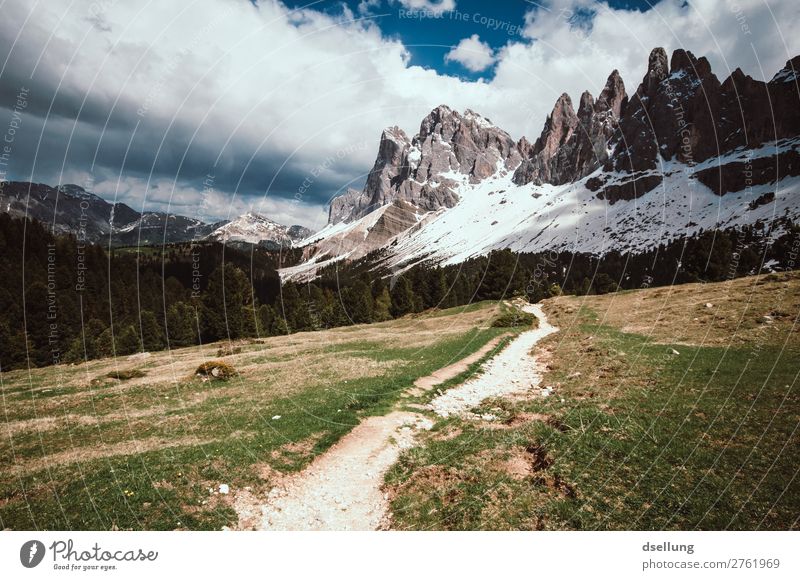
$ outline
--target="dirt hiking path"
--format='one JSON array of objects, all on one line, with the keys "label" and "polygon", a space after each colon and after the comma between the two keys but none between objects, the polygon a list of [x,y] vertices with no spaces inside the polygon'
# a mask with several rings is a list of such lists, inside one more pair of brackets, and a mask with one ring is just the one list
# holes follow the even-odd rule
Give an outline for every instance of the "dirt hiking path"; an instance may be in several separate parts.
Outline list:
[{"label": "dirt hiking path", "polygon": [[527,392],[538,386],[541,381],[541,368],[530,352],[541,339],[559,330],[548,323],[540,305],[525,305],[521,309],[535,315],[539,321],[539,328],[521,334],[501,352],[483,365],[481,374],[459,386],[449,389],[431,402],[430,407],[440,417],[448,417],[452,415],[469,415],[469,411],[487,398],[505,396]]},{"label": "dirt hiking path", "polygon": [[[422,414],[397,411],[384,416],[369,417],[300,473],[288,476],[268,493],[266,505],[247,493],[236,498],[235,506],[239,515],[239,529],[284,530],[375,530],[388,528],[390,523],[388,501],[381,488],[387,471],[396,461],[403,450],[414,446],[417,432],[432,428],[432,421]],[[522,309],[539,317],[539,328],[518,335],[503,351],[486,363],[480,376],[450,390],[433,400],[428,407],[441,416],[466,413],[486,398],[528,391],[541,381],[538,366],[530,352],[537,342],[557,329],[546,322],[546,318],[539,305],[525,305]],[[472,355],[417,381],[410,393],[426,390],[458,375],[496,346],[498,341],[493,341]]]}]

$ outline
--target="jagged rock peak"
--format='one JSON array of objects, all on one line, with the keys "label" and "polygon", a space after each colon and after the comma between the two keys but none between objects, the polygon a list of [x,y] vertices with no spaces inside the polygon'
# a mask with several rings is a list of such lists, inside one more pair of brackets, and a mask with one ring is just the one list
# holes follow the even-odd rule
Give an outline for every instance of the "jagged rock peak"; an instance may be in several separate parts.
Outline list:
[{"label": "jagged rock peak", "polygon": [[362,192],[350,191],[332,201],[329,213],[329,223],[349,222],[396,200],[407,202],[426,211],[454,205],[459,200],[454,190],[453,172],[463,174],[476,183],[501,169],[514,170],[522,160],[518,145],[509,134],[493,125],[490,120],[468,108],[462,114],[446,105],[440,105],[427,114],[421,122],[419,133],[411,139],[399,127],[390,127],[383,131],[376,160]]},{"label": "jagged rock peak", "polygon": [[799,55],[787,61],[785,67],[778,72],[770,81],[770,84],[777,83],[795,83],[798,79],[798,73],[800,73],[800,55]]},{"label": "jagged rock peak", "polygon": [[352,188],[348,188],[344,194],[334,197],[331,201],[329,211],[328,223],[333,225],[347,220],[353,208],[362,205],[358,202],[362,196],[362,192]]},{"label": "jagged rock peak", "polygon": [[647,72],[642,82],[641,88],[644,95],[650,95],[654,93],[662,80],[668,76],[669,71],[667,55],[665,49],[661,47],[657,47],[652,50],[649,56]]},{"label": "jagged rock peak", "polygon": [[402,145],[410,143],[410,140],[404,131],[397,126],[392,126],[384,129],[381,136],[381,142],[388,141]]},{"label": "jagged rock peak", "polygon": [[537,184],[547,183],[560,184],[575,180],[589,174],[606,161],[607,157],[606,143],[616,128],[618,119],[627,101],[624,85],[618,71],[614,70],[609,76],[606,83],[597,100],[587,90],[581,95],[577,115],[569,95],[565,93],[558,98],[551,113],[547,118],[541,134],[532,148],[528,147],[521,141],[518,147],[524,159],[514,174],[514,182],[518,184],[532,183]]},{"label": "jagged rock peak", "polygon": [[554,154],[558,147],[569,138],[577,124],[578,118],[573,107],[569,94],[563,93],[557,100],[551,113],[548,117],[542,132],[534,147],[535,153],[544,152],[548,155]]},{"label": "jagged rock peak", "polygon": [[624,105],[627,100],[627,96],[625,86],[620,74],[617,69],[614,69],[607,79],[606,83],[597,100],[598,107],[612,111],[615,117],[620,117]]},{"label": "jagged rock peak", "polygon": [[551,116],[555,116],[560,114],[563,112],[574,111],[571,98],[568,93],[562,93],[558,98],[551,113]]},{"label": "jagged rock peak", "polygon": [[461,115],[446,105],[439,105],[430,112],[423,120],[420,126],[418,137],[422,140],[434,133],[439,135],[443,140],[448,141],[452,138],[456,128],[461,119]]},{"label": "jagged rock peak", "polygon": [[594,109],[595,101],[593,97],[589,91],[584,91],[581,96],[579,103],[578,111],[577,116],[582,119],[592,114]]},{"label": "jagged rock peak", "polygon": [[710,63],[705,57],[696,58],[692,52],[682,49],[677,49],[672,53],[670,68],[670,74],[674,74],[683,71],[695,77],[702,79],[712,75]]}]

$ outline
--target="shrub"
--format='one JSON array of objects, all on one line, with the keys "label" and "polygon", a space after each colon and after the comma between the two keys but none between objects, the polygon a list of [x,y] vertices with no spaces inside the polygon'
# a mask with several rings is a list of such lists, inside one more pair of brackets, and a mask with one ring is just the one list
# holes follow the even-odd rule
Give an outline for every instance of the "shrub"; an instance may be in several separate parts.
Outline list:
[{"label": "shrub", "polygon": [[502,314],[492,321],[492,327],[516,327],[531,326],[538,322],[538,321],[534,315],[518,310],[514,310]]},{"label": "shrub", "polygon": [[197,368],[196,375],[198,376],[223,380],[226,380],[235,376],[239,373],[230,365],[220,360],[204,362]]}]

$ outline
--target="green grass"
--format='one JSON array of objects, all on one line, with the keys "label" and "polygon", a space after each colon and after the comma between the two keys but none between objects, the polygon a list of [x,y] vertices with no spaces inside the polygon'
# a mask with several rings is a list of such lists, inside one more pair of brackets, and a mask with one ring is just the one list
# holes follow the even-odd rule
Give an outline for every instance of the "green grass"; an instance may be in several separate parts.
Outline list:
[{"label": "green grass", "polygon": [[[80,370],[47,368],[34,371],[34,389],[21,387],[28,379],[21,373],[3,377],[3,411],[8,422],[48,416],[59,425],[4,434],[0,442],[0,529],[215,529],[236,523],[237,517],[228,498],[208,492],[225,482],[235,490],[247,487],[264,494],[270,483],[262,475],[264,466],[284,473],[299,470],[352,429],[365,416],[388,412],[413,381],[476,351],[504,331],[492,328],[442,335],[442,339],[422,349],[358,339],[358,333],[347,333],[351,340],[343,344],[318,348],[316,353],[338,348],[376,362],[389,364],[379,375],[343,381],[322,367],[294,393],[284,396],[270,373],[251,369],[228,381],[203,381],[187,373],[175,382],[149,371],[147,383],[83,388],[71,386],[54,387],[52,405],[39,389],[53,380],[59,371],[71,379]],[[103,450],[137,441],[153,448],[102,455]],[[87,451],[86,458],[48,463],[47,459],[76,451]],[[70,416],[98,417],[97,424],[75,424]],[[248,365],[262,358],[256,350]],[[14,464],[21,461],[32,467],[19,469]],[[297,450],[287,444],[301,445]]]},{"label": "green grass", "polygon": [[[549,339],[556,351],[543,384],[556,386],[556,396],[518,401],[486,401],[480,409],[500,417],[493,425],[451,419],[439,421],[423,446],[407,451],[387,476],[396,527],[403,529],[797,529],[800,512],[800,484],[795,477],[800,460],[800,400],[796,387],[799,345],[761,344],[743,348],[703,347],[655,344],[642,337],[597,324],[595,313],[585,310],[580,313],[581,324]],[[524,476],[509,469],[505,457],[528,462]],[[550,465],[534,467],[536,457],[527,448],[545,452]]]}]

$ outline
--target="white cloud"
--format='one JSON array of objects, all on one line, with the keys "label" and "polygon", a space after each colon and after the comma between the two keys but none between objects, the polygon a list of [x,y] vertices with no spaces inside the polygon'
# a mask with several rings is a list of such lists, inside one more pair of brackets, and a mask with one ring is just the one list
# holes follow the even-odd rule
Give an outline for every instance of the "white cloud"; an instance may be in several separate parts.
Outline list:
[{"label": "white cloud", "polygon": [[[597,96],[612,69],[619,69],[629,94],[636,89],[646,70],[648,54],[652,48],[662,45],[670,55],[677,48],[689,49],[697,56],[706,55],[721,82],[738,66],[755,78],[768,80],[789,58],[800,54],[800,36],[791,32],[800,28],[800,14],[794,0],[662,0],[645,12],[609,8],[608,4],[579,0],[552,0],[543,8],[530,10],[526,21],[525,42],[513,42],[500,51],[491,86],[493,94],[505,100],[493,100],[490,108],[482,108],[497,124],[536,138],[544,118],[561,92],[567,92],[576,101],[584,89]],[[580,26],[571,25],[571,17],[580,11]],[[587,22],[587,8],[594,13]]]},{"label": "white cloud", "polygon": [[496,61],[494,52],[489,44],[481,41],[478,34],[473,34],[471,37],[462,39],[459,44],[449,51],[445,56],[445,62],[457,62],[472,72],[480,72],[485,70],[491,66]]},{"label": "white cloud", "polygon": [[[338,17],[310,10],[291,10],[275,0],[263,0],[255,7],[247,0],[196,0],[190,5],[169,1],[155,6],[146,0],[107,3],[88,0],[75,0],[67,10],[55,10],[46,3],[6,1],[0,25],[0,52],[10,56],[0,75],[1,103],[14,102],[5,93],[29,85],[32,103],[15,143],[14,161],[20,159],[26,138],[34,151],[41,141],[33,179],[68,182],[61,171],[88,171],[94,162],[97,193],[113,196],[119,175],[127,187],[119,189],[120,199],[135,206],[145,191],[171,192],[189,215],[200,194],[202,177],[214,167],[219,195],[209,201],[215,219],[261,199],[289,222],[318,227],[323,203],[346,185],[361,183],[373,163],[382,127],[397,124],[413,135],[421,119],[437,104],[479,111],[515,136],[535,139],[556,98],[566,90],[576,99],[585,88],[597,95],[611,69],[619,69],[630,93],[643,76],[651,47],[684,48],[707,55],[721,80],[737,65],[757,78],[770,78],[789,58],[800,53],[800,15],[794,0],[692,0],[663,0],[646,12],[620,10],[582,0],[556,0],[528,14],[524,37],[487,56],[479,37],[464,38],[451,57],[455,60],[464,41],[476,45],[471,66],[487,68],[487,59],[495,58],[495,78],[469,82],[409,64],[409,53],[398,39],[385,37],[371,20],[354,21],[346,10]],[[592,5],[595,14],[579,28],[570,25],[569,11]],[[432,3],[442,9],[456,5],[453,1],[397,0],[408,6]],[[48,118],[43,119],[56,89],[58,94]],[[79,123],[73,119],[83,106]]]},{"label": "white cloud", "polygon": [[416,10],[438,14],[451,11],[456,8],[456,4],[455,0],[394,0],[408,10]]}]

